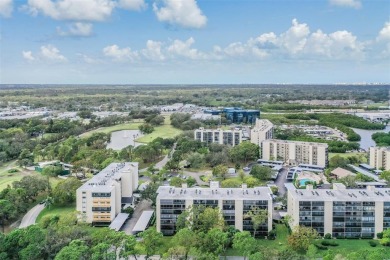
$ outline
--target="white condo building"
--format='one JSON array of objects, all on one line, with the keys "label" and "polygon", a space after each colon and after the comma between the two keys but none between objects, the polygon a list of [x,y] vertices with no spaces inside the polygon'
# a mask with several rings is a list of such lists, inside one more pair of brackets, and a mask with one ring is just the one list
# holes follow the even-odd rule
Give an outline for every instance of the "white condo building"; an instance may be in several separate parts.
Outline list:
[{"label": "white condo building", "polygon": [[138,188],[138,162],[127,162],[125,163],[112,163],[92,178],[77,189],[76,196],[76,210],[80,213],[82,221],[96,225],[109,225],[121,211],[122,207],[122,204],[131,203],[133,192]]},{"label": "white condo building", "polygon": [[378,233],[386,229],[390,228],[390,188],[376,188],[369,186],[365,189],[346,189],[345,185],[339,183],[333,184],[333,189],[318,189],[314,190],[308,185],[306,190],[300,189],[296,189],[292,183],[285,184],[287,191],[287,203],[288,213],[292,218],[289,226],[294,227],[300,225],[314,228],[318,231],[320,235],[330,234],[334,237],[344,238],[375,238]]},{"label": "white condo building", "polygon": [[390,170],[390,147],[370,147],[369,150],[369,165],[374,168],[379,169]]},{"label": "white condo building", "polygon": [[256,119],[256,122],[254,126],[251,130],[251,143],[258,144],[261,148],[261,143],[265,140],[272,139],[273,137],[274,125],[267,119]]},{"label": "white condo building", "polygon": [[271,139],[267,140],[263,140],[261,148],[262,152],[262,159],[267,160],[281,160],[290,165],[296,165],[303,164],[314,165],[324,167],[328,166],[328,144],[323,143],[292,141]]},{"label": "white condo building", "polygon": [[156,205],[156,219],[157,231],[161,232],[165,235],[173,235],[176,231],[176,223],[178,216],[192,206],[202,205],[208,207],[219,208],[227,226],[232,226],[242,231],[245,230],[254,233],[253,225],[250,219],[244,217],[248,211],[259,209],[257,210],[266,209],[268,212],[268,221],[256,230],[256,236],[267,236],[268,232],[272,230],[272,193],[269,187],[262,187],[248,188],[244,184],[242,188],[220,188],[218,182],[211,182],[210,188],[187,188],[185,187],[179,188],[168,186],[160,186],[157,192],[158,193]]},{"label": "white condo building", "polygon": [[205,129],[202,127],[194,131],[194,139],[202,142],[209,143],[214,143],[234,146],[239,145],[243,140],[243,132],[244,131],[236,129],[238,130],[232,129],[234,130],[212,129]]}]

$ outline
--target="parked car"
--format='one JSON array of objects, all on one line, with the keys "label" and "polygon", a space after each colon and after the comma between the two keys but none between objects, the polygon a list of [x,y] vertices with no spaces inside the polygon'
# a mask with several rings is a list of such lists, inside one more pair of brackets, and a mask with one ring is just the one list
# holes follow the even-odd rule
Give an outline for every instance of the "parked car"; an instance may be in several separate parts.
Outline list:
[{"label": "parked car", "polygon": [[243,170],[246,171],[250,171],[250,168],[248,167],[244,167]]}]

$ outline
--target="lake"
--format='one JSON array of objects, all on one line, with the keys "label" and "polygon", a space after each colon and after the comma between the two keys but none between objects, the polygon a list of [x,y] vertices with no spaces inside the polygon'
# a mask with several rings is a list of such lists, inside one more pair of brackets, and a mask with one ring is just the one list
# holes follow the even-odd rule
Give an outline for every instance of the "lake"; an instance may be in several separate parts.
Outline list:
[{"label": "lake", "polygon": [[367,149],[371,146],[375,146],[376,145],[374,141],[371,137],[372,135],[373,134],[377,132],[389,132],[390,130],[390,125],[387,125],[385,129],[383,130],[367,130],[352,128],[355,132],[361,136],[360,146],[362,149],[369,150]]},{"label": "lake", "polygon": [[111,133],[111,142],[107,144],[107,149],[120,150],[130,145],[134,146],[135,147],[136,147],[142,144],[134,141],[136,139],[142,136],[143,136],[139,130],[123,130],[121,131],[116,131]]}]

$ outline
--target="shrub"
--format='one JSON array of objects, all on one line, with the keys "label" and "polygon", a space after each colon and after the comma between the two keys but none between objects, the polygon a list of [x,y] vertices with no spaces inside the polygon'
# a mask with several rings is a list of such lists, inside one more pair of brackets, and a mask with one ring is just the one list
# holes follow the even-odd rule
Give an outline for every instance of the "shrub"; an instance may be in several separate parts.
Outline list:
[{"label": "shrub", "polygon": [[11,173],[15,173],[20,171],[17,169],[10,169],[6,172]]},{"label": "shrub", "polygon": [[323,250],[327,250],[328,248],[328,247],[321,244],[316,244],[318,243],[314,244],[318,249]]},{"label": "shrub", "polygon": [[377,232],[377,237],[378,239],[382,239],[383,237],[383,232],[379,232],[378,234]]},{"label": "shrub", "polygon": [[124,209],[122,209],[122,213],[128,213],[129,214],[129,218],[131,218],[133,213],[134,213],[134,209],[132,207],[128,207]]},{"label": "shrub", "polygon": [[329,233],[325,234],[324,238],[327,239],[331,239],[332,237],[333,236]]},{"label": "shrub", "polygon": [[324,246],[338,246],[339,244],[335,241],[324,240],[320,243]]},{"label": "shrub", "polygon": [[268,233],[268,239],[271,240],[275,240],[276,236],[276,232],[274,229],[272,230]]},{"label": "shrub", "polygon": [[370,240],[369,243],[371,247],[376,247],[378,244],[378,242],[373,240]]}]

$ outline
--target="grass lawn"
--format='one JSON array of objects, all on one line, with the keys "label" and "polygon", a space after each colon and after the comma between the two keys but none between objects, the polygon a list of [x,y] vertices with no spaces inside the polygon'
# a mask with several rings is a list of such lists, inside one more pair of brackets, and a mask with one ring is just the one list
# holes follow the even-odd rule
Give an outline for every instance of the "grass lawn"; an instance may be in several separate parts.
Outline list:
[{"label": "grass lawn", "polygon": [[[1,191],[7,187],[7,185],[12,185],[13,182],[21,180],[24,176],[32,175],[36,175],[38,173],[34,171],[28,171],[22,168],[17,166],[16,162],[18,162],[15,160],[11,161],[4,164],[0,167],[0,191]],[[10,173],[7,171],[11,169],[15,169],[19,170],[18,172]]]},{"label": "grass lawn", "polygon": [[175,128],[174,127],[170,125],[164,124],[164,125],[156,127],[155,126],[155,130],[150,134],[148,134],[137,139],[136,138],[136,142],[147,143],[152,142],[155,138],[159,137],[164,138],[172,138],[182,133],[182,130]]},{"label": "grass lawn", "polygon": [[62,206],[52,205],[49,210],[49,208],[44,208],[37,218],[36,222],[39,223],[42,219],[42,218],[46,216],[50,216],[59,215],[61,218],[61,216],[69,214],[75,211],[76,209],[76,208],[75,204],[70,204],[72,205]]},{"label": "grass lawn", "polygon": [[126,123],[108,127],[102,127],[82,134],[79,136],[83,138],[91,136],[94,133],[99,133],[97,132],[105,133],[109,133],[117,131],[126,130],[138,130],[138,126],[142,124],[138,119],[137,122]]}]

